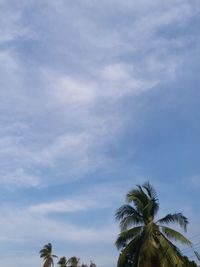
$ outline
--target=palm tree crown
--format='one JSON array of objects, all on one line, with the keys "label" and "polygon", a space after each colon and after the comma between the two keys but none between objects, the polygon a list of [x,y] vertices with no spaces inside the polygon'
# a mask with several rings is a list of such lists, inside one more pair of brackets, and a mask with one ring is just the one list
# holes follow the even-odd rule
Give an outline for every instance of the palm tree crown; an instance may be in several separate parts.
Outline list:
[{"label": "palm tree crown", "polygon": [[67,267],[67,265],[68,261],[67,261],[66,257],[61,257],[58,262],[59,263],[57,263],[59,267]]},{"label": "palm tree crown", "polygon": [[179,267],[183,267],[183,260],[180,250],[169,240],[172,239],[187,245],[191,245],[191,242],[179,232],[166,226],[171,223],[177,223],[185,232],[188,222],[187,218],[180,213],[169,214],[162,218],[156,221],[155,218],[159,209],[159,205],[156,193],[153,187],[148,183],[146,183],[141,186],[137,186],[137,188],[130,191],[127,195],[127,204],[120,207],[116,212],[116,219],[119,220],[121,231],[116,241],[116,245],[121,251],[118,261],[118,267],[132,266],[133,267],[169,267],[174,266]]},{"label": "palm tree crown", "polygon": [[72,257],[68,260],[68,262],[70,265],[70,267],[78,267],[78,266],[80,259],[74,256]]},{"label": "palm tree crown", "polygon": [[49,243],[45,245],[44,246],[40,251],[39,254],[40,252],[40,257],[43,258],[44,262],[43,267],[48,267],[53,266],[54,263],[53,260],[54,257],[58,257],[56,255],[52,254],[52,247],[51,243]]}]

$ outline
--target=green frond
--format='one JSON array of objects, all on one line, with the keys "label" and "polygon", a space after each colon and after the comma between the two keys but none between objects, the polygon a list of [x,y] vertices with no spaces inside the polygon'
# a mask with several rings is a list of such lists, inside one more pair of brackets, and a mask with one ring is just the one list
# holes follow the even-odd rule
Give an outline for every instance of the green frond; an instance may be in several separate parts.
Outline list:
[{"label": "green frond", "polygon": [[150,184],[151,183],[146,183],[142,186],[137,185],[137,189],[134,189],[127,194],[127,199],[128,203],[131,203],[132,202],[135,207],[136,211],[143,216],[147,221],[150,216],[153,218],[156,215],[159,208],[159,205],[155,190],[154,189]]},{"label": "green frond", "polygon": [[80,259],[75,256],[71,257],[68,261],[68,262],[71,266],[72,267],[77,267],[79,263]]},{"label": "green frond", "polygon": [[134,189],[130,191],[127,195],[127,202],[129,203],[133,202],[134,206],[135,204],[136,210],[140,213],[142,213],[144,208],[148,203],[148,198],[146,194],[145,194],[140,186],[138,186],[138,189]]},{"label": "green frond", "polygon": [[184,216],[181,214],[183,213],[175,213],[173,214],[169,214],[162,218],[157,221],[157,223],[162,224],[176,223],[180,225],[180,227],[184,229],[186,232],[188,221],[188,219]]},{"label": "green frond", "polygon": [[143,227],[139,226],[140,227],[135,227],[126,231],[121,232],[118,237],[115,244],[116,244],[117,248],[120,249],[124,247],[124,245],[125,245],[130,242],[129,241],[142,233],[143,229]]},{"label": "green frond", "polygon": [[129,205],[123,205],[123,206],[119,208],[116,212],[115,217],[116,215],[116,220],[119,220],[120,222],[120,226],[122,231],[126,230],[129,226],[135,226],[133,225],[143,224],[143,219],[141,215],[132,207]]},{"label": "green frond", "polygon": [[179,249],[172,243],[161,233],[157,239],[157,243],[159,244],[159,248],[162,253],[160,256],[161,256],[160,260],[163,264],[163,266],[171,267],[172,266],[183,267],[183,258],[181,253]]},{"label": "green frond", "polygon": [[168,238],[173,239],[176,241],[178,241],[184,244],[188,245],[192,245],[192,243],[185,237],[180,233],[168,227],[164,226],[160,226],[160,227],[162,231]]},{"label": "green frond", "polygon": [[159,206],[156,200],[154,199],[150,199],[152,200],[149,200],[148,204],[145,206],[143,214],[144,218],[148,221],[151,217],[152,221],[153,219],[157,213],[159,208]]},{"label": "green frond", "polygon": [[43,258],[44,262],[43,267],[48,267],[53,266],[54,263],[53,260],[54,257],[58,257],[56,255],[52,255],[52,247],[51,243],[47,243],[49,244],[44,245],[42,249],[41,249],[39,253],[40,253],[40,257]]},{"label": "green frond", "polygon": [[[129,243],[126,246],[121,252],[118,259],[117,267],[124,267],[126,262],[130,255],[134,263],[137,263],[137,260],[139,251],[141,244],[141,240],[142,238],[137,236]],[[131,265],[134,267],[135,267],[138,265],[136,264]]]},{"label": "green frond", "polygon": [[52,245],[53,244],[49,243],[45,245],[44,248],[45,249],[50,252],[52,251]]},{"label": "green frond", "polygon": [[146,194],[148,197],[148,203],[145,207],[145,211],[147,211],[144,213],[147,213],[147,216],[151,216],[153,219],[154,217],[157,213],[159,209],[159,203],[158,201],[156,192],[152,185],[148,182],[147,182],[141,186],[143,187],[141,188],[144,188],[146,192]]},{"label": "green frond", "polygon": [[[139,253],[138,264],[138,266],[149,266],[148,262],[149,263],[152,262],[155,257],[156,259],[157,253],[158,251],[156,246],[152,243],[152,240],[148,239],[150,240],[144,240],[141,245]],[[150,266],[152,266],[151,264]]]},{"label": "green frond", "polygon": [[135,225],[143,225],[144,223],[143,224],[143,219],[139,217],[136,215],[137,216],[133,215],[122,219],[120,223],[121,232],[122,231],[124,231],[130,227],[133,227]]},{"label": "green frond", "polygon": [[59,266],[60,267],[67,267],[67,265],[68,261],[67,261],[66,257],[61,257],[57,263]]},{"label": "green frond", "polygon": [[118,209],[117,210],[115,214],[116,221],[117,220],[121,220],[126,217],[129,216],[133,215],[139,219],[143,218],[142,217],[136,210],[136,209],[129,205],[124,205],[122,206]]},{"label": "green frond", "polygon": [[156,199],[157,201],[157,195],[155,190],[153,186],[148,182],[145,183],[141,186],[146,190],[148,195],[150,199]]}]

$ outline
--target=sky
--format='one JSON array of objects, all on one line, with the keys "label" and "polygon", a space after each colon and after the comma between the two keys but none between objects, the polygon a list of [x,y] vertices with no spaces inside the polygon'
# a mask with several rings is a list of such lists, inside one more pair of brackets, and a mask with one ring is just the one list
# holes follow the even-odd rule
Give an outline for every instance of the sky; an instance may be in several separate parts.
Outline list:
[{"label": "sky", "polygon": [[[114,216],[116,209],[125,203],[125,194],[137,185],[149,181],[156,189],[160,204],[160,217],[167,213],[182,212],[189,220],[187,235],[193,242],[196,249],[200,251],[200,225],[199,202],[200,180],[200,77],[199,73],[200,47],[200,4],[199,0],[170,0],[164,1],[152,0],[100,0],[0,0],[0,174],[0,264],[7,267],[16,266],[42,266],[42,261],[39,257],[39,250],[47,243],[51,241],[55,255],[70,257],[75,255],[87,264],[91,259],[100,267],[115,267],[119,253],[114,244],[119,228]],[[180,248],[193,260],[194,256],[190,248]]]}]

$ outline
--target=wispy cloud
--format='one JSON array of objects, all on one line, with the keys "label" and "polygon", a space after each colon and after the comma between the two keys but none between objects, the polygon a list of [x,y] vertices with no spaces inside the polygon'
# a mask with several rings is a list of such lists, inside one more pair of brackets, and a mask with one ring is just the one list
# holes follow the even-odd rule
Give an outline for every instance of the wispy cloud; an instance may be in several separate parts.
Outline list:
[{"label": "wispy cloud", "polygon": [[[70,223],[69,221],[62,222],[55,219],[51,219],[39,212],[41,211],[46,212],[52,211],[58,211],[58,205],[56,210],[54,205],[49,204],[49,206],[38,206],[37,208],[25,209],[17,209],[12,206],[12,210],[2,210],[2,214],[0,217],[0,223],[2,230],[1,240],[7,243],[20,243],[22,244],[28,242],[35,243],[39,243],[43,240],[51,240],[58,241],[73,242],[77,244],[90,243],[112,243],[116,235],[116,228],[114,228],[112,224],[96,228],[92,227],[86,227]],[[79,206],[73,204],[74,212],[84,208]],[[72,210],[65,208],[65,211],[63,205],[61,210],[67,212]],[[68,205],[72,203],[70,203],[65,201],[62,203]]]},{"label": "wispy cloud", "polygon": [[[104,39],[109,36],[112,47],[124,46],[124,53],[120,61],[116,56],[111,60],[107,60],[99,65],[95,62],[87,62],[85,56],[80,52],[83,61],[87,65],[84,76],[80,69],[76,72],[73,67],[71,71],[53,67],[41,66],[36,69],[28,65],[14,49],[4,50],[0,55],[2,63],[1,78],[3,85],[1,93],[2,109],[7,111],[1,127],[9,130],[9,134],[4,132],[1,137],[1,158],[4,158],[1,169],[2,177],[7,177],[2,184],[9,183],[11,175],[7,173],[8,169],[3,162],[11,161],[9,173],[18,173],[20,169],[27,173],[27,184],[36,185],[43,181],[39,170],[43,165],[56,171],[60,168],[58,163],[61,157],[68,167],[69,176],[81,176],[100,167],[105,166],[112,161],[103,151],[105,147],[112,143],[120,134],[123,124],[120,115],[116,110],[123,99],[136,95],[157,87],[161,81],[174,78],[177,68],[182,61],[183,55],[169,55],[168,51],[174,44],[167,39],[163,39],[158,33],[162,28],[176,22],[185,23],[193,15],[194,9],[186,0],[180,4],[172,5],[166,4],[165,9],[159,5],[154,11],[156,5],[146,3],[148,8],[138,3],[134,6],[130,1],[125,4],[119,3],[116,7],[128,12],[128,10],[138,10],[141,15],[135,19],[130,20],[131,28],[122,23],[117,31],[113,29],[113,24],[109,23],[108,31],[99,20],[92,17],[80,17],[76,25],[77,33],[74,38],[80,37],[82,42],[95,49],[90,51],[93,59],[99,50],[101,58],[108,42]],[[36,29],[31,25],[24,26],[22,22],[23,13],[18,10],[14,16],[14,10],[9,6],[11,19],[8,32],[14,40],[19,32],[27,36],[30,34],[23,29],[29,27],[35,33]],[[63,10],[67,11],[65,2],[61,1],[55,6],[51,2],[47,4],[47,10],[55,14],[60,11],[60,21],[66,22]],[[125,62],[124,56],[133,54],[144,49],[144,57],[132,62]],[[52,38],[52,34],[56,34],[54,46],[59,46],[62,40],[56,38],[58,34],[48,28],[47,36]],[[96,5],[86,1],[80,8],[86,11],[86,7],[96,10]],[[120,56],[122,49],[118,50],[113,49],[112,54]],[[31,173],[35,167],[39,168],[36,175]],[[39,30],[34,41],[42,37]],[[47,15],[45,24],[49,25],[50,21]],[[103,1],[100,10],[105,5],[111,6]],[[78,10],[74,3],[70,8]],[[99,32],[98,39],[94,33],[95,30]],[[39,177],[34,182],[32,177]],[[112,13],[110,8],[107,13]],[[14,119],[11,120],[10,112]],[[154,10],[153,14],[148,10]],[[94,25],[90,22],[94,20]],[[85,36],[80,32],[84,32]],[[149,48],[152,52],[148,52]],[[12,110],[8,109],[12,106]]]},{"label": "wispy cloud", "polygon": [[69,198],[63,198],[58,200],[32,205],[27,209],[35,214],[41,214],[58,213],[62,212],[63,213],[75,213],[80,211],[85,212],[83,211],[96,210],[103,209],[112,207],[114,202],[120,197],[121,193],[121,185],[115,185],[107,183],[105,184],[100,184],[96,187],[89,187],[86,194],[81,193],[77,196],[73,196]]},{"label": "wispy cloud", "polygon": [[[78,214],[91,214],[95,212],[109,211],[113,212],[130,184],[141,179],[135,177],[135,159],[132,152],[138,144],[138,137],[151,134],[140,129],[141,123],[150,124],[150,128],[155,128],[151,122],[151,117],[147,110],[153,96],[168,90],[168,84],[176,82],[177,76],[190,59],[192,62],[191,51],[197,47],[197,33],[191,25],[200,8],[198,1],[179,0],[175,1],[169,0],[163,4],[159,1],[104,0],[100,1],[46,1],[17,1],[13,0],[11,5],[8,1],[1,1],[0,72],[0,181],[3,202],[1,206],[0,226],[2,234],[0,239],[9,246],[17,244],[30,246],[51,241],[62,242],[70,249],[69,243],[74,244],[80,252],[80,245],[92,247],[90,251],[98,260],[100,266],[106,266],[113,262],[113,243],[117,231],[110,215],[101,227],[91,223],[90,218],[82,222],[69,220],[70,216],[74,217]],[[82,187],[86,188],[89,183],[90,192],[73,195],[76,185],[78,193]],[[35,193],[28,195],[26,205],[18,195],[19,191],[23,195],[26,191]],[[97,181],[108,181],[102,188],[99,184],[92,188],[91,184]],[[153,103],[157,108],[154,117],[163,112],[158,103]],[[102,245],[106,250],[100,260],[98,248]],[[26,258],[22,262],[18,258],[15,264],[27,266]],[[189,181],[198,187],[198,175]],[[17,200],[15,204],[10,203],[7,194]],[[68,183],[67,192],[60,192],[64,184]],[[5,259],[4,265],[9,266],[14,262]],[[55,192],[50,196],[44,195],[48,190]],[[142,167],[152,163],[149,159]],[[153,155],[156,149],[152,141]],[[37,264],[38,260],[33,260],[33,265]],[[131,150],[122,149],[123,145]],[[111,180],[112,173],[117,174]],[[182,92],[176,94],[181,98]],[[13,253],[13,260],[17,256]]]},{"label": "wispy cloud", "polygon": [[0,185],[8,189],[23,187],[34,187],[39,185],[40,183],[40,179],[37,177],[33,175],[27,173],[23,168],[18,168],[20,169],[15,169],[14,172],[4,173],[2,175],[0,174]]}]

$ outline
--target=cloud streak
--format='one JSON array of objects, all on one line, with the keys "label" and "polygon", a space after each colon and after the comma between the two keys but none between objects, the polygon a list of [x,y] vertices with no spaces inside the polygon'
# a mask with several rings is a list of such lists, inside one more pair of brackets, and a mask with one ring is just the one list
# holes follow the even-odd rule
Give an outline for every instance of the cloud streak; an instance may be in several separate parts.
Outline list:
[{"label": "cloud streak", "polygon": [[[178,99],[182,101],[185,88],[180,86],[180,82],[177,78],[189,62],[193,61],[192,52],[198,50],[196,42],[199,38],[195,26],[199,9],[198,1],[179,0],[175,1],[170,0],[162,4],[158,1],[123,1],[119,0],[85,1],[15,1],[11,4],[7,1],[1,1],[0,22],[2,26],[0,41],[0,101],[0,179],[2,203],[1,207],[0,224],[2,234],[0,238],[10,248],[19,245],[22,249],[26,247],[31,251],[36,245],[51,241],[64,243],[69,254],[73,252],[71,244],[83,255],[89,255],[80,249],[89,246],[92,254],[97,260],[100,266],[106,267],[114,261],[115,254],[113,245],[117,230],[113,221],[113,214],[129,185],[135,184],[145,173],[141,169],[153,170],[152,163],[157,164],[159,174],[152,171],[152,176],[158,177],[161,169],[157,155],[160,147],[163,133],[160,128],[156,133],[156,118],[165,125],[165,136],[170,136],[170,128],[177,123],[171,125],[164,114],[166,107],[170,106],[172,100],[167,91],[173,91],[174,103]],[[18,260],[14,263],[23,267],[27,265],[26,256],[22,262],[14,251],[12,257]],[[135,148],[143,141],[145,147],[140,153],[134,154]],[[4,259],[6,266],[11,267],[13,259]],[[198,170],[197,175],[191,181],[198,186]],[[145,149],[151,146],[150,156]],[[177,113],[168,119],[171,123]],[[189,108],[184,105],[185,112],[189,113]],[[160,95],[167,98],[162,103]],[[36,265],[37,259],[30,264]],[[166,162],[170,161],[171,155],[167,158]],[[177,92],[175,86],[181,87]],[[87,216],[95,216],[94,220]],[[81,190],[88,193],[84,195]],[[103,220],[103,226],[99,226]]]}]

